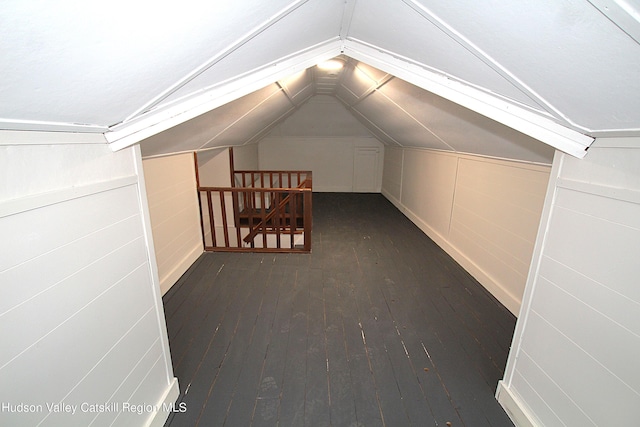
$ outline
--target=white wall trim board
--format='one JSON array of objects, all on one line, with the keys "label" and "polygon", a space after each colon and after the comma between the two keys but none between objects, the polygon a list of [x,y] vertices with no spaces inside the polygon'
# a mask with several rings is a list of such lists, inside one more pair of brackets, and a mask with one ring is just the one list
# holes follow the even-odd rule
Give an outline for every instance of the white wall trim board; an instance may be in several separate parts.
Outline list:
[{"label": "white wall trim board", "polygon": [[[355,59],[362,61],[444,98],[463,106],[556,148],[578,158],[583,158],[586,154],[586,150],[595,139],[580,132],[561,125],[550,118],[543,116],[544,112],[534,112],[521,106],[506,101],[466,84],[429,70],[420,65],[399,58],[379,48],[354,39],[347,39],[345,43],[345,54]],[[588,132],[587,128],[580,131]]]},{"label": "white wall trim board", "polygon": [[[555,156],[524,294],[521,312],[516,327],[504,375],[496,396],[508,412],[511,406],[518,406],[532,425],[615,425],[633,425],[637,419],[638,391],[628,384],[625,375],[636,372],[635,359],[631,355],[638,351],[637,333],[631,330],[637,323],[634,308],[637,298],[634,280],[638,265],[634,257],[638,246],[637,212],[640,206],[640,184],[636,179],[636,160],[640,152],[627,148],[599,148],[590,151],[589,158],[580,161],[558,151]],[[516,398],[515,403],[501,396],[504,391]],[[628,188],[614,187],[627,182]],[[614,290],[607,287],[612,284],[620,287]],[[590,386],[585,388],[585,377]]]},{"label": "white wall trim board", "polygon": [[136,144],[132,150],[132,154],[136,172],[138,177],[138,196],[140,208],[147,254],[150,275],[152,283],[152,290],[159,333],[162,349],[162,355],[166,377],[169,382],[174,379],[168,339],[168,335],[164,313],[155,249],[153,242],[152,229],[147,198],[146,188],[140,146]]},{"label": "white wall trim board", "polygon": [[123,187],[137,184],[139,179],[135,176],[129,176],[82,186],[73,187],[29,196],[0,202],[0,218],[51,205],[90,195]]},{"label": "white wall trim board", "polygon": [[[45,145],[68,144],[104,144],[108,143],[102,133],[91,133],[87,131],[83,132],[61,132],[39,131],[13,130],[0,130],[0,145]],[[107,130],[102,128],[101,132]]]},{"label": "white wall trim board", "polygon": [[622,137],[598,137],[594,142],[593,147],[604,148],[640,148],[640,137],[636,136],[626,136]]},{"label": "white wall trim board", "polygon": [[101,135],[104,132],[108,130],[108,127],[99,125],[89,124],[84,124],[57,122],[42,121],[11,119],[0,119],[0,131],[7,131],[48,132],[55,133],[59,132],[66,133],[80,133]]},{"label": "white wall trim board", "polygon": [[173,378],[166,390],[164,395],[158,404],[154,406],[155,411],[151,415],[148,421],[145,425],[148,427],[162,427],[165,423],[172,411],[171,409],[179,410],[179,407],[175,404],[179,396],[179,386],[177,378]]},{"label": "white wall trim board", "polygon": [[340,32],[339,34],[341,39],[345,39],[349,33],[351,24],[353,17],[355,9],[356,0],[344,0],[345,5],[341,23]]},{"label": "white wall trim board", "polygon": [[279,60],[243,74],[229,81],[222,82],[198,95],[180,100],[171,106],[147,113],[133,120],[114,127],[104,134],[113,151],[117,151],[198,116],[289,76],[340,54],[342,47],[340,39],[336,37]]},{"label": "white wall trim board", "polygon": [[522,344],[522,340],[530,313],[533,296],[542,260],[542,253],[545,245],[556,195],[556,186],[565,156],[562,152],[556,152],[554,157],[538,231],[526,284],[518,317],[504,373],[503,380],[499,381],[498,387],[496,391],[496,397],[517,427],[526,426],[539,426],[534,415],[527,409],[525,404],[518,399],[510,389]]},{"label": "white wall trim board", "polygon": [[479,282],[497,299],[508,309],[516,316],[520,308],[521,301],[501,286],[488,274],[456,247],[447,241],[441,234],[436,231],[426,223],[418,216],[383,189],[382,194],[386,197],[406,216],[439,246],[453,258]]},{"label": "white wall trim board", "polygon": [[588,0],[590,3],[606,16],[616,25],[639,44],[640,42],[640,26],[638,22],[638,11],[633,9],[633,7],[628,3],[634,3],[623,0]]},{"label": "white wall trim board", "polygon": [[556,195],[556,185],[564,159],[564,154],[556,151],[549,178],[543,209],[541,216],[533,252],[531,262],[519,313],[507,362],[504,373],[503,379],[505,387],[509,387],[511,383],[514,372],[516,362],[519,354],[522,338],[531,306],[533,293],[537,276],[540,268],[542,257],[541,257],[550,224],[550,219]]},{"label": "white wall trim board", "polygon": [[516,163],[522,166],[530,165],[535,167],[539,166],[547,168],[551,165],[549,163],[537,162],[533,161],[516,159],[494,156],[483,154],[478,154],[462,151],[450,151],[434,148],[423,148],[406,146],[408,147],[399,147],[408,150],[430,151],[432,152],[445,155],[453,155],[461,158],[474,159],[481,158],[487,161],[492,161],[495,163],[509,162],[510,163]]},{"label": "white wall trim board", "polygon": [[543,427],[537,421],[533,421],[536,419],[530,412],[526,406],[510,389],[506,387],[504,381],[499,381],[496,393],[496,398],[505,410],[505,411],[516,427]]},{"label": "white wall trim board", "polygon": [[609,198],[633,203],[640,204],[640,191],[630,189],[600,185],[599,184],[576,181],[564,178],[558,178],[556,187],[568,189]]}]

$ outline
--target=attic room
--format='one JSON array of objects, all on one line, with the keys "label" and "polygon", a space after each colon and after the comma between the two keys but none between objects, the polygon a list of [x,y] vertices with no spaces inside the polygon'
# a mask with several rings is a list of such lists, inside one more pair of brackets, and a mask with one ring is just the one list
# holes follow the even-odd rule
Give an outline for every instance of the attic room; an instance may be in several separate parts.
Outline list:
[{"label": "attic room", "polygon": [[[142,1],[134,5],[111,1],[107,9],[88,4],[11,1],[0,11],[3,79],[0,88],[0,233],[5,243],[0,250],[0,330],[5,344],[0,369],[2,385],[0,422],[11,425],[163,425],[188,386],[175,379],[162,299],[203,254],[195,184],[194,152],[198,152],[200,177],[212,186],[228,175],[230,146],[236,169],[312,169],[314,193],[378,193],[456,262],[517,319],[503,375],[494,396],[515,426],[634,424],[640,417],[640,376],[636,367],[640,354],[640,297],[637,284],[640,244],[640,82],[640,7],[623,1],[581,1],[474,4],[420,0],[369,1],[279,0],[268,3],[250,0],[230,5],[186,1],[166,8]],[[326,71],[317,66],[333,58],[341,67]]]}]

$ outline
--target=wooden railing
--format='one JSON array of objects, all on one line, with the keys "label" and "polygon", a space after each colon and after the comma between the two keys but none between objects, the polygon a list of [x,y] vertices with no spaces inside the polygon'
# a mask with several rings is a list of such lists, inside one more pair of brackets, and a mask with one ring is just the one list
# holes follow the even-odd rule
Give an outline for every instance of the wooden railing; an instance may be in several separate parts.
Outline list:
[{"label": "wooden railing", "polygon": [[198,194],[200,202],[202,232],[205,250],[210,251],[298,252],[311,252],[312,210],[312,173],[307,171],[236,171],[234,175],[235,187],[198,187]]},{"label": "wooden railing", "polygon": [[233,186],[240,187],[263,188],[272,188],[276,187],[287,188],[297,188],[306,180],[311,178],[311,171],[284,171],[262,170],[238,170],[233,172],[234,178]]}]

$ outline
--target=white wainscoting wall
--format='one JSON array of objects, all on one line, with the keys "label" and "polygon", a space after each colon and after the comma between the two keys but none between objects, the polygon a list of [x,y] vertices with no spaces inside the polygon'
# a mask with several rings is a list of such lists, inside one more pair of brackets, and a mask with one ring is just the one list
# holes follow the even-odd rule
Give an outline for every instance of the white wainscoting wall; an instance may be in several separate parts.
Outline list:
[{"label": "white wainscoting wall", "polygon": [[350,192],[357,191],[354,187],[355,157],[358,149],[376,149],[379,157],[377,171],[368,175],[371,182],[358,184],[362,188],[368,188],[367,191],[380,192],[383,171],[384,145],[374,137],[291,137],[271,136],[265,138],[258,143],[259,163],[261,170],[310,170],[313,174],[313,190],[319,192]]},{"label": "white wainscoting wall", "polygon": [[152,229],[161,290],[164,295],[203,252],[203,247],[196,185],[194,156],[191,152],[170,156],[143,159],[143,164]]},{"label": "white wainscoting wall", "polygon": [[518,426],[597,426],[638,425],[640,415],[640,231],[640,138],[597,139],[582,161],[557,152],[533,259],[532,272],[528,280],[521,313],[517,325],[504,379],[498,386],[497,397]]},{"label": "white wainscoting wall", "polygon": [[526,281],[545,195],[550,170],[549,166],[477,156],[420,149],[386,147],[382,188],[382,193],[469,272],[514,314],[518,313]]},{"label": "white wainscoting wall", "polygon": [[[0,356],[0,402],[9,406],[0,412],[0,425],[161,425],[168,415],[161,404],[174,402],[178,395],[177,381],[173,376],[149,222],[139,149],[134,147],[113,153],[105,143],[95,143],[95,136],[87,136],[87,142],[64,143],[65,134],[51,135],[51,144],[44,144],[40,133],[34,133],[35,145],[13,144],[11,133],[0,132],[0,168],[3,178],[0,193],[0,335],[3,344]],[[48,405],[61,403],[77,405],[76,414],[49,411]],[[110,403],[119,405],[114,412],[91,412],[88,405]],[[140,413],[123,411],[123,404],[148,405]],[[21,403],[34,411],[21,412],[16,409]],[[20,139],[29,138],[30,134],[23,132]]]}]

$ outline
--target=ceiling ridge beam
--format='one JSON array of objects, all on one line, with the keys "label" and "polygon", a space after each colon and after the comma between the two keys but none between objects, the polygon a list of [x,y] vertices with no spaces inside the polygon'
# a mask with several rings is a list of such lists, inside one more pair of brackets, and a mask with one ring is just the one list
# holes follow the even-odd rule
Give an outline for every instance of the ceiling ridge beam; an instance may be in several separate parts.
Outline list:
[{"label": "ceiling ridge beam", "polygon": [[206,61],[194,70],[156,96],[125,118],[124,123],[152,108],[196,78],[241,47],[294,11],[310,0],[296,0],[268,18],[260,24],[243,35],[228,46]]},{"label": "ceiling ridge beam", "polygon": [[421,4],[416,0],[400,0],[430,22],[452,39],[483,62],[523,93],[530,97],[543,107],[548,109],[561,119],[575,127],[582,127],[573,121],[552,104],[508,70],[492,57],[469,39],[463,35],[430,10]]},{"label": "ceiling ridge beam", "polygon": [[68,122],[64,122],[37,120],[11,119],[0,118],[0,130],[15,131],[26,131],[25,130],[40,132],[67,132],[90,133],[98,133],[100,134],[108,131],[108,127],[95,124],[85,124]]},{"label": "ceiling ridge beam", "polygon": [[343,12],[339,34],[340,39],[344,40],[348,36],[353,18],[355,9],[356,0],[345,0],[345,6],[344,4]]},{"label": "ceiling ridge beam", "polygon": [[630,37],[637,43],[640,44],[640,10],[634,10],[633,6],[629,4],[629,2],[622,0],[587,0],[591,5],[597,9],[613,23]]}]

